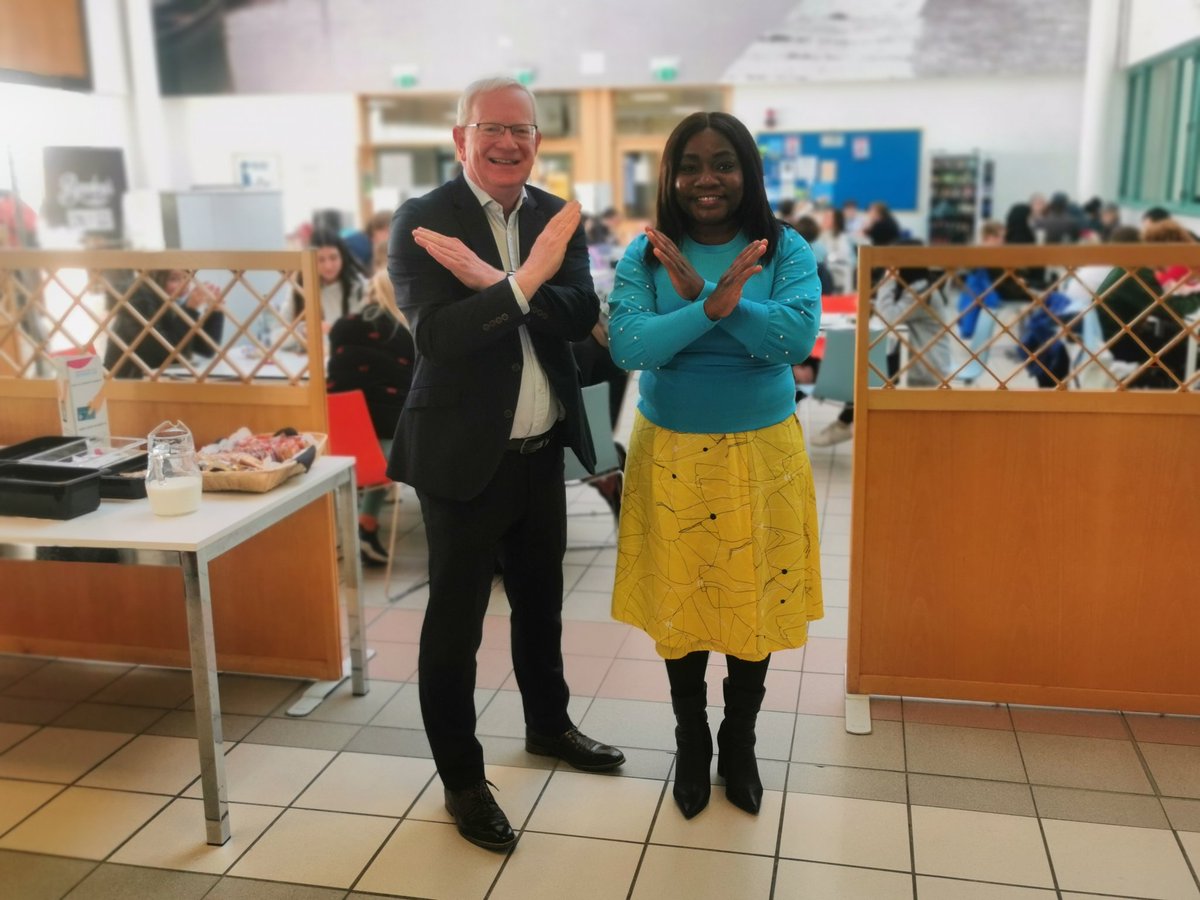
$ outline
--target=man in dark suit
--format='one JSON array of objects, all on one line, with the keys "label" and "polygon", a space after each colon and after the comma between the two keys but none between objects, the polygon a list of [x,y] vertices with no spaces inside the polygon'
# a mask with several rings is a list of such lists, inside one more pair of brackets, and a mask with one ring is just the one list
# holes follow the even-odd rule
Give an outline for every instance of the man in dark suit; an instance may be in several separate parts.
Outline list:
[{"label": "man in dark suit", "polygon": [[453,135],[464,175],[428,194],[405,202],[393,217],[388,267],[399,305],[412,324],[417,350],[413,382],[398,424],[388,475],[415,488],[421,504],[429,547],[430,594],[421,637],[419,671],[422,715],[449,811],[465,839],[489,849],[506,850],[517,839],[485,782],[482,748],[475,736],[475,662],[497,557],[510,605],[512,658],[524,708],[527,752],[558,757],[584,771],[608,770],[624,763],[622,752],[581,735],[569,718],[561,649],[562,564],[566,540],[563,446],[571,446],[589,470],[595,459],[569,342],[586,336],[599,315],[578,206],[526,185],[540,142],[533,96],[512,79],[488,79],[470,85],[461,97]]}]

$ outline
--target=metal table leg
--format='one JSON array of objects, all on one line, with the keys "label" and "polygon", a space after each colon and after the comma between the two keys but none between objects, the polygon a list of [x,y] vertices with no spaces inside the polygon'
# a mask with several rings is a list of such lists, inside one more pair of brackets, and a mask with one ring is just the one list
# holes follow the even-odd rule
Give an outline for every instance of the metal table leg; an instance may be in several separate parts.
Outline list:
[{"label": "metal table leg", "polygon": [[223,739],[213,633],[211,598],[207,562],[201,563],[194,552],[180,552],[180,561],[184,579],[190,657],[207,842],[211,845],[224,845],[230,837]]},{"label": "metal table leg", "polygon": [[357,696],[366,695],[369,690],[366,674],[366,647],[365,620],[362,609],[361,588],[362,579],[357,522],[357,497],[354,470],[350,469],[347,478],[337,487],[336,500],[337,516],[341,531],[342,562],[347,594],[347,611],[351,665],[352,693]]}]

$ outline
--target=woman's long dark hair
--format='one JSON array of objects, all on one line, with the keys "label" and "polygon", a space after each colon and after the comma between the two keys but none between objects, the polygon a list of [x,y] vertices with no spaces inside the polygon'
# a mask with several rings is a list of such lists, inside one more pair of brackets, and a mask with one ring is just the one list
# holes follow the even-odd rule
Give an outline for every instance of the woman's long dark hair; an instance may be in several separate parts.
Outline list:
[{"label": "woman's long dark hair", "polygon": [[[761,155],[751,133],[738,119],[724,112],[698,112],[688,116],[679,123],[668,138],[661,162],[658,186],[656,228],[678,245],[687,233],[687,218],[676,199],[674,183],[686,144],[696,133],[710,129],[725,137],[733,147],[742,170],[743,184],[742,202],[735,212],[740,228],[750,241],[766,239],[769,247],[759,261],[765,265],[772,257],[779,239],[780,225],[773,213],[766,195]],[[658,264],[649,245],[644,258],[648,267]]]},{"label": "woman's long dark hair", "polygon": [[[309,248],[314,250],[321,247],[332,247],[338,250],[342,263],[337,279],[340,285],[342,295],[341,304],[342,316],[348,315],[352,295],[355,283],[365,279],[365,274],[360,265],[341,237],[331,230],[325,229],[315,229],[310,237]],[[298,318],[302,315],[304,307],[304,296],[299,292],[293,292],[294,317]],[[315,288],[318,296],[321,288],[319,283]]]}]

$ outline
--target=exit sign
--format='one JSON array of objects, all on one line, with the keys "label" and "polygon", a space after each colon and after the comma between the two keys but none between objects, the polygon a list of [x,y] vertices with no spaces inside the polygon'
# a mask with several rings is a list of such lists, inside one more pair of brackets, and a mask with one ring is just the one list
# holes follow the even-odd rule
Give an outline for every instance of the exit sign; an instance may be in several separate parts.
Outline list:
[{"label": "exit sign", "polygon": [[419,68],[415,66],[394,66],[392,69],[392,83],[394,87],[402,89],[408,89],[415,88],[419,82]]},{"label": "exit sign", "polygon": [[650,60],[650,69],[655,80],[665,82],[675,81],[678,77],[680,65],[680,61],[678,57],[657,57]]}]

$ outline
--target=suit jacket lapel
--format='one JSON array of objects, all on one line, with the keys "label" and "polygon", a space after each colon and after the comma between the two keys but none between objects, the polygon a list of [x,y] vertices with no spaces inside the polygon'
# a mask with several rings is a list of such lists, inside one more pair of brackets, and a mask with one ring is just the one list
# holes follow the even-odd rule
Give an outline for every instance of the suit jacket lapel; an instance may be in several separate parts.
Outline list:
[{"label": "suit jacket lapel", "polygon": [[545,217],[531,193],[527,191],[525,200],[518,212],[519,245],[521,262],[527,258],[534,242],[545,226]]}]

